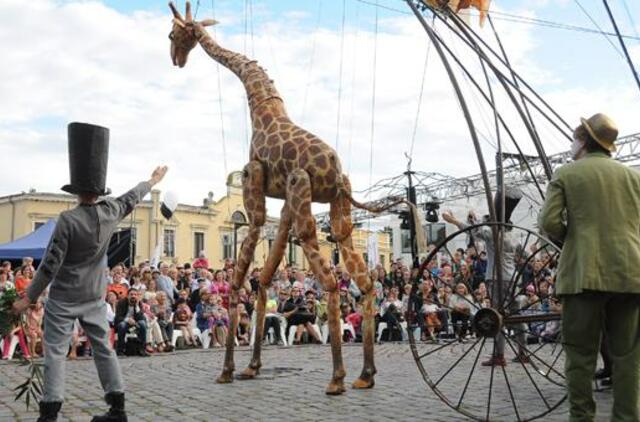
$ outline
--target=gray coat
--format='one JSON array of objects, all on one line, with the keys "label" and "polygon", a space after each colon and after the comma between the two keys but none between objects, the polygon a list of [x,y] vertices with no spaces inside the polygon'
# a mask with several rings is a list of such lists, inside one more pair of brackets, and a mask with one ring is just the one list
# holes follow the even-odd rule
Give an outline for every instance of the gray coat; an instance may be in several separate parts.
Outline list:
[{"label": "gray coat", "polygon": [[53,234],[44,257],[32,282],[26,291],[30,302],[35,302],[50,282],[49,297],[53,300],[70,303],[82,303],[102,298],[106,290],[106,279],[103,275],[106,264],[105,258],[109,242],[119,223],[133,210],[135,206],[151,189],[149,182],[142,182],[128,192],[117,198],[105,198],[92,205],[81,205],[60,214]]}]

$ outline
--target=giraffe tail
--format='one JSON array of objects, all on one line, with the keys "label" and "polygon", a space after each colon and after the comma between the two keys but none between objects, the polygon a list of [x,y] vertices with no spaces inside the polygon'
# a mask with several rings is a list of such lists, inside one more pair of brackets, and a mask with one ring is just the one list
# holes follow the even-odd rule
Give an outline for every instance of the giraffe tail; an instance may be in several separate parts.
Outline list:
[{"label": "giraffe tail", "polygon": [[416,241],[419,256],[426,256],[427,252],[427,246],[426,236],[424,230],[421,230],[422,226],[422,214],[416,205],[402,197],[387,197],[370,205],[361,203],[355,200],[347,190],[343,188],[342,193],[354,207],[368,211],[374,214],[378,214],[388,210],[402,203],[406,204],[409,208],[416,228],[421,228],[416,230]]}]

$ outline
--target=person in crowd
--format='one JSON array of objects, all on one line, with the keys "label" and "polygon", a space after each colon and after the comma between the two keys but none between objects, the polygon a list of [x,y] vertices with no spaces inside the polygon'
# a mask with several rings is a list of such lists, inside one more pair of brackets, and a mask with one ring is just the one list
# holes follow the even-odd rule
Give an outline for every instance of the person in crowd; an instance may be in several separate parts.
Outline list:
[{"label": "person in crowd", "polygon": [[173,351],[173,346],[171,342],[173,337],[172,309],[166,295],[162,290],[156,293],[155,302],[150,302],[151,311],[155,314],[159,326],[161,330],[164,341],[165,351]]},{"label": "person in crowd", "polygon": [[401,312],[403,302],[398,299],[397,287],[393,287],[389,291],[388,295],[382,303],[380,309],[380,320],[386,323],[389,334],[389,338],[392,338],[392,332],[396,332],[401,333],[402,329],[400,324],[404,319]]},{"label": "person in crowd", "polygon": [[161,328],[156,315],[152,310],[152,306],[158,302],[155,298],[146,303],[141,301],[141,306],[146,320],[147,328],[146,344],[145,348],[148,353],[153,353],[157,350],[159,352],[165,352],[165,339],[163,335],[163,331]]},{"label": "person in crowd", "polygon": [[[225,280],[225,272],[222,270],[217,270],[214,274],[214,279],[211,285],[211,293],[218,295],[222,299],[222,303],[225,309],[228,309],[229,307],[230,283]],[[228,269],[233,269],[232,267]]]},{"label": "person in crowd", "polygon": [[[114,321],[117,331],[118,340],[117,345],[117,355],[125,355],[125,345],[126,335],[130,329],[135,329],[140,345],[146,345],[147,331],[146,319],[141,306],[140,297],[140,291],[131,288],[128,293],[128,297],[119,300],[116,306],[116,313]],[[139,351],[140,356],[149,356],[143,347]]]},{"label": "person in crowd", "polygon": [[301,283],[294,283],[291,293],[291,297],[285,303],[280,311],[286,319],[289,327],[297,327],[295,335],[294,344],[300,344],[302,336],[305,330],[315,343],[322,343],[318,335],[313,326],[316,320],[315,307],[314,303],[311,310],[306,304],[302,295],[302,287]]},{"label": "person in crowd", "polygon": [[212,335],[212,342],[214,347],[225,345],[226,339],[228,334],[229,318],[227,310],[223,305],[223,300],[218,294],[211,294],[204,311],[208,319],[208,325]]},{"label": "person in crowd", "polygon": [[8,281],[12,282],[13,284],[14,278],[11,262],[9,261],[3,261],[1,267],[4,271],[7,276]]},{"label": "person in crowd", "polygon": [[184,268],[179,271],[180,276],[176,287],[180,290],[188,290],[191,294],[192,290],[194,281],[193,276],[193,272],[191,268]]},{"label": "person in crowd", "polygon": [[[442,323],[440,319],[438,314],[440,309],[436,303],[434,303],[432,295],[425,295],[423,298],[423,304],[420,310],[420,314],[422,318],[424,327],[426,332],[425,333],[432,341],[436,341],[435,333],[441,329]],[[423,340],[425,339],[423,336]]]},{"label": "person in crowd", "polygon": [[197,345],[193,330],[191,326],[192,312],[183,298],[176,301],[176,309],[174,313],[173,320],[174,328],[180,330],[187,347],[194,347]]},{"label": "person in crowd", "polygon": [[42,338],[42,325],[44,314],[44,309],[42,300],[39,300],[28,308],[26,322],[29,352],[32,357],[38,357],[36,350],[37,344],[41,342]]},{"label": "person in crowd", "polygon": [[178,294],[178,290],[174,282],[170,276],[170,269],[168,264],[164,262],[159,264],[160,272],[157,279],[157,287],[158,291],[162,291],[166,294],[166,299],[172,307]]},{"label": "person in crowd", "polygon": [[351,324],[354,330],[356,337],[350,340],[355,342],[358,338],[362,339],[362,331],[363,311],[361,303],[357,303],[355,310],[351,309],[347,316],[345,318],[345,322]]},{"label": "person in crowd", "polygon": [[254,306],[254,301],[252,301],[245,288],[241,287],[238,291],[238,303],[243,305],[245,310],[250,316],[253,312]]},{"label": "person in crowd", "polygon": [[141,277],[139,273],[136,268],[136,271],[131,272],[129,279],[130,280],[131,288],[140,291],[143,295],[146,288],[146,286],[142,281]]},{"label": "person in crowd", "polygon": [[7,290],[11,290],[15,289],[15,288],[14,284],[10,281],[9,282],[9,277],[7,269],[3,266],[4,267],[0,267],[0,297],[2,297],[3,293]]},{"label": "person in crowd", "polygon": [[141,276],[141,283],[145,286],[145,290],[148,288],[152,280],[152,271],[150,267],[143,267],[140,272]]},{"label": "person in crowd", "polygon": [[549,238],[564,245],[557,269],[556,294],[562,299],[562,333],[566,359],[565,369],[569,401],[570,419],[575,420],[594,420],[596,411],[592,385],[601,338],[605,331],[612,360],[613,404],[611,419],[622,421],[640,420],[640,283],[639,271],[640,265],[640,174],[635,170],[611,159],[618,133],[617,125],[607,116],[601,113],[583,120],[573,133],[572,153],[574,161],[557,169],[548,187],[545,202],[538,218],[538,225]]},{"label": "person in crowd", "polygon": [[205,289],[209,294],[211,293],[210,288],[206,285],[207,279],[203,278],[198,279],[198,284],[196,289],[193,289],[187,301],[189,306],[193,313],[195,313],[197,308],[198,304],[202,303],[202,290]]},{"label": "person in crowd", "polygon": [[23,265],[20,269],[19,275],[16,275],[14,282],[15,287],[16,291],[20,297],[24,297],[26,293],[27,287],[32,283],[33,273],[31,265]]},{"label": "person in crowd", "polygon": [[250,274],[249,281],[251,287],[251,291],[254,292],[258,292],[259,288],[259,276],[261,269],[256,267],[252,269]]},{"label": "person in crowd", "polygon": [[251,324],[251,318],[245,310],[241,310],[240,307],[243,304],[239,304],[238,308],[239,314],[238,332],[237,335],[238,345],[245,346],[250,344],[250,339],[252,327]]},{"label": "person in crowd", "polygon": [[107,287],[107,292],[114,292],[117,296],[119,300],[128,297],[129,286],[124,279],[122,270],[120,266],[116,266],[121,270],[117,271],[112,271],[112,281]]},{"label": "person in crowd", "polygon": [[32,257],[27,256],[22,258],[22,264],[21,266],[23,270],[23,273],[25,268],[28,268],[32,274],[36,271],[34,265],[34,258]]},{"label": "person in crowd", "polygon": [[3,338],[3,342],[2,359],[5,360],[9,359],[11,340],[13,336],[18,336],[18,344],[22,354],[26,359],[30,359],[31,357],[25,333],[22,328],[19,324],[15,324],[11,329],[7,335]]},{"label": "person in crowd", "polygon": [[155,299],[158,293],[157,287],[157,283],[155,279],[151,278],[148,282],[147,287],[144,291],[143,296],[143,300],[147,301],[148,303],[151,299]]},{"label": "person in crowd", "polygon": [[199,252],[198,258],[195,259],[191,265],[193,269],[200,269],[198,268],[209,269],[210,267],[209,262],[207,258],[204,250],[203,250]]},{"label": "person in crowd", "polygon": [[278,313],[278,304],[277,300],[273,299],[268,299],[265,306],[265,319],[264,336],[263,341],[267,341],[267,336],[271,327],[273,330],[274,336],[274,340],[278,346],[284,345],[284,340],[281,336],[281,330],[282,324],[286,324],[286,320]]},{"label": "person in crowd", "polygon": [[459,282],[456,286],[455,293],[450,297],[449,305],[451,308],[451,322],[454,326],[456,337],[461,340],[464,339],[469,328],[469,320],[472,313],[473,299],[469,293],[465,284]]}]

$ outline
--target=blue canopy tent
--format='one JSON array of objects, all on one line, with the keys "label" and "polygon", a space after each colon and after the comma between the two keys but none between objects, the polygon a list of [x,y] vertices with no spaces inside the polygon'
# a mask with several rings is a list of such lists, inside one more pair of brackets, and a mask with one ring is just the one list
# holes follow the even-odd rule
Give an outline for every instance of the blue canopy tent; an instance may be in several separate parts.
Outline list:
[{"label": "blue canopy tent", "polygon": [[[20,261],[24,257],[32,257],[36,261],[40,261],[43,257],[56,225],[55,219],[51,219],[46,223],[31,233],[25,236],[8,243],[0,245],[0,260]],[[131,229],[125,229],[115,232],[110,241],[107,253],[108,259],[108,265],[111,267],[117,263],[123,262],[127,265],[132,265],[131,259],[132,251],[135,250],[135,242],[132,238],[131,233]]]},{"label": "blue canopy tent", "polygon": [[47,223],[25,236],[8,243],[0,244],[0,259],[11,260],[20,260],[24,257],[32,257],[36,260],[41,260],[47,247],[56,225],[55,219],[50,219]]}]

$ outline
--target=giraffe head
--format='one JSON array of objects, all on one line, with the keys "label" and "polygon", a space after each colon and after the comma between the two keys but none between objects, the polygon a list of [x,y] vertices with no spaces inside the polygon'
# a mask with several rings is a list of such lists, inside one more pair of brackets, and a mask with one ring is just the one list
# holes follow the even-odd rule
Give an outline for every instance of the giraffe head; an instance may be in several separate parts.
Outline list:
[{"label": "giraffe head", "polygon": [[173,64],[182,68],[186,64],[189,53],[197,44],[197,40],[195,30],[195,26],[200,26],[205,27],[217,24],[217,20],[207,19],[200,22],[194,21],[191,10],[191,4],[187,0],[186,5],[185,17],[183,18],[172,1],[169,5],[174,17],[172,21],[172,29],[168,36],[171,41],[171,56]]}]

